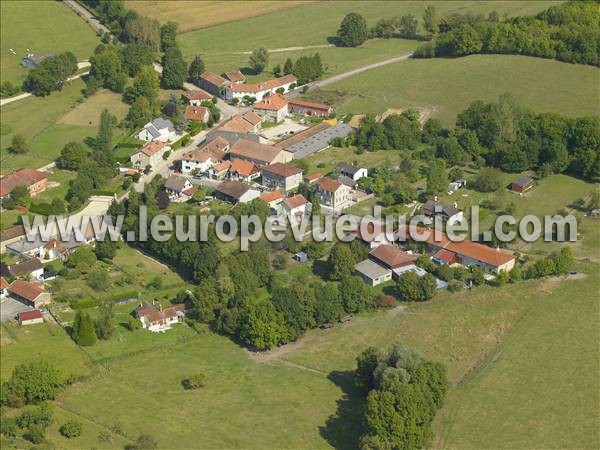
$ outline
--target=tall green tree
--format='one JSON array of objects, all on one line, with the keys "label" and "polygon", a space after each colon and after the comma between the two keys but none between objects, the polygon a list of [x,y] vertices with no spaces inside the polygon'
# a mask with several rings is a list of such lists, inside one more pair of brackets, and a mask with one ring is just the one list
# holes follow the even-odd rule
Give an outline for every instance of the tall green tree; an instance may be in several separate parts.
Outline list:
[{"label": "tall green tree", "polygon": [[293,67],[294,65],[292,60],[290,59],[292,58],[287,58],[285,62],[283,67],[283,71],[284,75],[287,75],[292,73],[293,71]]},{"label": "tall green tree", "polygon": [[99,309],[99,316],[95,323],[95,331],[98,338],[102,340],[108,340],[114,335],[115,331],[113,303],[109,301],[105,301],[100,304]]},{"label": "tall green tree", "polygon": [[423,24],[425,29],[431,36],[435,36],[438,33],[440,20],[436,9],[434,5],[430,5],[425,8],[423,15]]},{"label": "tall green tree", "polygon": [[197,83],[199,79],[201,74],[205,71],[205,66],[204,62],[200,56],[196,55],[190,64],[188,71],[188,81],[193,83]]},{"label": "tall green tree", "polygon": [[26,153],[30,150],[30,146],[26,139],[24,135],[20,134],[15,134],[12,138],[11,143],[7,149],[8,152],[14,154],[22,154]]},{"label": "tall green tree", "polygon": [[162,61],[163,70],[161,78],[161,87],[168,89],[181,89],[187,77],[188,71],[187,66],[182,56],[180,49],[175,45],[171,45],[165,52]]},{"label": "tall green tree", "polygon": [[337,35],[342,46],[349,47],[356,47],[363,44],[368,38],[368,30],[366,22],[363,16],[355,13],[350,13],[345,16],[340,25]]},{"label": "tall green tree", "polygon": [[356,261],[348,243],[338,242],[333,247],[330,253],[329,259],[330,269],[330,278],[333,280],[340,280],[345,277],[353,274]]},{"label": "tall green tree", "polygon": [[84,145],[84,144],[77,142],[70,142],[65,144],[57,161],[59,167],[66,170],[77,170],[87,158],[88,151]]},{"label": "tall green tree", "polygon": [[249,61],[249,65],[256,74],[261,73],[268,64],[269,58],[268,49],[261,47],[254,50],[251,55]]},{"label": "tall green tree", "polygon": [[125,96],[128,102],[132,103],[139,97],[146,97],[151,103],[157,98],[160,91],[160,84],[157,72],[152,68],[154,67],[148,65],[142,67],[135,79],[132,86],[126,90],[126,94]]},{"label": "tall green tree", "polygon": [[76,343],[81,346],[93,346],[96,342],[97,338],[93,322],[89,314],[78,311],[76,315],[73,328],[73,332],[72,336]]}]

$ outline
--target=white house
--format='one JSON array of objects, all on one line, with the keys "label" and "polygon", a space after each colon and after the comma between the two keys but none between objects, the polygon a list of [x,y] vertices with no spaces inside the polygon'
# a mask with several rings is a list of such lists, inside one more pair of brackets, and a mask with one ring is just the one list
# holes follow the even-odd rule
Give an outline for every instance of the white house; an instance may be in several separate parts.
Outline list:
[{"label": "white house", "polygon": [[164,332],[170,329],[172,325],[183,321],[185,314],[185,304],[176,304],[170,307],[164,309],[161,307],[157,308],[154,304],[150,304],[143,301],[135,311],[136,316],[140,321],[143,328],[153,332]]},{"label": "white house", "polygon": [[288,101],[283,95],[276,93],[266,96],[264,96],[262,100],[253,105],[253,112],[266,119],[276,123],[283,121],[288,114]]},{"label": "white house", "polygon": [[142,169],[148,166],[154,167],[156,163],[162,160],[164,153],[172,149],[169,145],[161,141],[151,141],[146,144],[135,152],[130,158],[131,163],[134,168]]},{"label": "white house", "polygon": [[139,139],[147,142],[151,141],[172,142],[181,136],[176,131],[173,124],[170,120],[161,118],[159,117],[148,123],[144,127],[138,134]]},{"label": "white house", "polygon": [[290,223],[297,223],[301,222],[306,212],[307,206],[307,202],[303,195],[299,194],[294,196],[284,199],[282,203],[282,213],[289,219]]},{"label": "white house", "polygon": [[343,163],[338,166],[340,170],[340,174],[347,177],[351,178],[355,182],[364,177],[368,177],[368,172],[367,168],[363,168],[352,164]]},{"label": "white house", "polygon": [[233,83],[225,86],[225,96],[227,100],[231,100],[236,99],[241,100],[246,96],[253,97],[258,101],[262,100],[265,95],[275,93],[278,89],[282,89],[286,92],[289,91],[291,86],[297,84],[297,78],[291,74],[256,84],[249,84],[243,83],[237,84]]},{"label": "white house", "polygon": [[186,153],[182,156],[181,165],[182,173],[186,174],[190,174],[194,172],[201,173],[206,172],[215,165],[223,161],[230,146],[228,141],[221,137],[216,137],[201,147]]},{"label": "white house", "polygon": [[180,176],[176,175],[171,175],[165,182],[165,189],[172,201],[185,201],[189,200],[193,196],[197,189],[191,182],[187,177]]},{"label": "white house", "polygon": [[338,181],[333,180],[329,178],[323,177],[318,180],[316,184],[317,193],[319,194],[319,198],[321,205],[327,206],[335,210],[343,209],[347,204],[350,198],[351,189],[346,185]]}]

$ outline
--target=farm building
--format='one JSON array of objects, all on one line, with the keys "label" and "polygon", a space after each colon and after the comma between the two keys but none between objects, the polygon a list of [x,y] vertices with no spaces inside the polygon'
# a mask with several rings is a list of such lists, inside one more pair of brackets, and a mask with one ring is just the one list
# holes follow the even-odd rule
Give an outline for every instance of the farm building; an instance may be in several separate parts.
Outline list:
[{"label": "farm building", "polygon": [[34,196],[46,190],[48,183],[48,174],[49,173],[28,168],[22,168],[0,178],[0,201],[9,196],[12,191],[18,186],[23,186],[28,189],[30,196]]},{"label": "farm building", "polygon": [[276,147],[269,145],[260,143],[245,139],[240,139],[231,147],[231,159],[240,159],[252,162],[259,166],[269,165],[276,163],[286,163],[292,160],[292,155],[288,152]]},{"label": "farm building", "polygon": [[248,185],[238,181],[232,180],[226,180],[219,184],[215,190],[215,197],[223,201],[235,204],[238,203],[247,203],[255,199],[260,197],[260,191],[252,188]]},{"label": "farm building", "polygon": [[414,264],[417,258],[417,256],[406,253],[396,246],[387,244],[381,244],[369,252],[369,259],[382,266],[392,270],[402,267]]},{"label": "farm building", "polygon": [[51,295],[45,291],[42,287],[33,283],[22,280],[15,280],[7,289],[13,298],[19,300],[28,305],[38,308],[49,303],[51,299]]},{"label": "farm building", "polygon": [[202,101],[207,101],[212,99],[212,96],[208,93],[202,90],[190,90],[182,92],[182,97],[186,99],[189,103],[189,105],[194,106],[201,106]]},{"label": "farm building", "polygon": [[392,272],[390,269],[383,267],[376,263],[372,261],[367,259],[355,265],[355,271],[365,282],[371,286],[376,286],[392,279]]},{"label": "farm building", "polygon": [[300,114],[310,116],[320,116],[318,117],[329,116],[333,112],[333,108],[329,105],[321,103],[312,102],[303,100],[294,99],[289,101],[288,108],[290,114]]},{"label": "farm building", "polygon": [[230,81],[212,72],[206,71],[200,75],[198,82],[199,86],[204,90],[215,96],[221,96],[223,91],[226,86],[230,84]]},{"label": "farm building", "polygon": [[264,167],[262,173],[262,184],[269,189],[281,190],[284,192],[297,188],[302,182],[302,170],[284,163],[276,163]]},{"label": "farm building", "polygon": [[35,310],[21,312],[17,316],[18,321],[22,325],[30,325],[39,323],[43,323],[43,317],[41,311],[38,309],[33,309]]},{"label": "farm building", "polygon": [[522,193],[527,191],[533,187],[534,183],[533,178],[526,176],[521,176],[513,181],[511,184],[511,190],[514,192]]},{"label": "farm building", "polygon": [[297,78],[293,75],[285,75],[285,76],[265,81],[257,84],[233,83],[230,82],[225,88],[225,96],[227,100],[231,100],[236,99],[240,100],[247,96],[252,97],[260,101],[266,95],[275,93],[279,89],[286,91],[290,90],[291,86],[297,84]]}]

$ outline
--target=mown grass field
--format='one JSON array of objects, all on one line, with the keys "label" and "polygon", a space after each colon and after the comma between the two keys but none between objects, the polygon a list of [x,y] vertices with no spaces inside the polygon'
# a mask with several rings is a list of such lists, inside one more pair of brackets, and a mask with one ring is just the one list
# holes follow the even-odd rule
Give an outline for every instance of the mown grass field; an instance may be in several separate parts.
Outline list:
[{"label": "mown grass field", "polygon": [[[119,95],[103,90],[86,99],[80,94],[85,84],[80,80],[75,80],[60,91],[44,98],[30,97],[2,107],[1,143],[0,150],[1,174],[23,167],[38,168],[55,160],[66,143],[73,141],[81,142],[85,137],[96,135],[100,114],[105,107],[120,120],[127,114],[127,106],[121,100]],[[23,134],[30,144],[30,152],[18,155],[9,154],[6,150],[15,134]]]},{"label": "mown grass field", "polygon": [[539,112],[553,112],[571,116],[595,115],[598,110],[598,68],[568,64],[556,61],[537,58],[503,55],[474,55],[469,57],[453,59],[408,60],[365,72],[327,86],[327,90],[336,91],[344,98],[344,102],[337,105],[339,113],[380,113],[389,108],[416,108],[431,112],[447,126],[453,125],[457,114],[475,100],[494,101],[502,94],[511,93],[518,103]]},{"label": "mown grass field", "polygon": [[[100,41],[92,29],[67,6],[55,1],[37,1],[22,0],[0,2],[1,22],[0,43],[0,73],[3,81],[9,81],[19,86],[27,74],[28,70],[20,66],[20,62],[29,48],[35,55],[48,54],[56,54],[67,51],[73,52],[79,61],[87,60]],[[11,53],[11,48],[16,54]]]},{"label": "mown grass field", "polygon": [[[467,1],[457,2],[407,2],[363,1],[357,2],[337,1],[335,2],[320,2],[286,10],[278,11],[263,15],[187,32],[180,35],[178,39],[184,55],[204,54],[228,52],[250,51],[257,47],[262,46],[271,49],[304,46],[327,45],[331,43],[328,39],[335,36],[342,18],[349,12],[355,12],[364,16],[371,27],[378,19],[401,15],[412,14],[420,19],[427,4],[434,4],[441,16],[455,12],[488,13],[493,10],[511,15],[536,13],[555,3],[530,1],[518,2],[471,2]],[[191,14],[180,22],[182,28],[187,29],[186,22],[199,20]],[[223,16],[228,16],[227,7],[228,3],[221,3]]]},{"label": "mown grass field", "polygon": [[255,1],[251,2],[239,1],[178,1],[175,8],[172,1],[135,1],[127,0],[124,5],[142,15],[156,19],[162,22],[174,21],[179,24],[179,30],[183,32],[217,25],[225,22],[238,21],[251,17],[263,15],[275,11],[293,8],[311,3],[310,1]]}]

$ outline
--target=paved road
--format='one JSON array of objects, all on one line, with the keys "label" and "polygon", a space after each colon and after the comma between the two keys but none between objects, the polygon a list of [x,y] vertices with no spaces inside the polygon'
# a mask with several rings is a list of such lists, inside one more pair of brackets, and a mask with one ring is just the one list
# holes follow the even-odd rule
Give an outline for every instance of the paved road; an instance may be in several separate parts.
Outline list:
[{"label": "paved road", "polygon": [[15,319],[18,313],[28,311],[34,309],[17,300],[10,297],[6,297],[0,301],[0,322],[5,322],[3,321]]},{"label": "paved road", "polygon": [[111,33],[109,29],[103,25],[86,9],[73,0],[64,0],[63,2],[72,9],[86,21],[95,31],[100,30],[107,33]]}]

